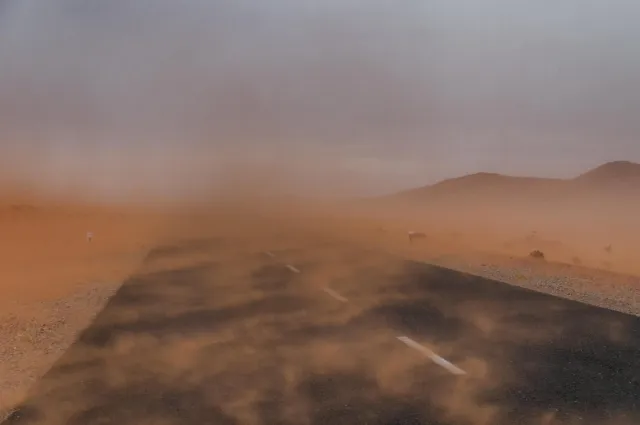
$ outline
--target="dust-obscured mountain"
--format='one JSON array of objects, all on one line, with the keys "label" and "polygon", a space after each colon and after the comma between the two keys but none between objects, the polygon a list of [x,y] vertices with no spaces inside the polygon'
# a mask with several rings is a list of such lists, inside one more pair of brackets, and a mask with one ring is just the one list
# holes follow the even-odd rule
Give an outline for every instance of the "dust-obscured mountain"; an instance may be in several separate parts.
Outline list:
[{"label": "dust-obscured mountain", "polygon": [[412,203],[437,203],[441,201],[453,201],[470,202],[474,201],[519,203],[524,202],[560,203],[578,200],[591,201],[620,196],[628,197],[633,200],[640,195],[640,164],[624,161],[617,161],[604,164],[572,179],[562,179],[527,177],[519,177],[483,172],[445,180],[435,184],[401,192],[385,197],[385,199]]},{"label": "dust-obscured mountain", "polygon": [[614,192],[632,195],[640,195],[640,164],[627,161],[617,161],[604,164],[585,173],[572,180],[574,187],[599,192]]}]

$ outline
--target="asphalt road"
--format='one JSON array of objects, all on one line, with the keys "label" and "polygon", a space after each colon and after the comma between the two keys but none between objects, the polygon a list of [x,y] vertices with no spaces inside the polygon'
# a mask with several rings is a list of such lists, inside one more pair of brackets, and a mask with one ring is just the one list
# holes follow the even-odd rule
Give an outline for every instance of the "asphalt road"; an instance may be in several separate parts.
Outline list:
[{"label": "asphalt road", "polygon": [[[420,263],[397,261],[382,254],[329,245],[268,252],[228,251],[222,241],[208,240],[158,248],[149,254],[145,265],[159,264],[153,271],[141,271],[126,282],[88,329],[36,386],[25,404],[15,411],[7,423],[88,425],[93,424],[430,424],[445,425],[585,424],[640,424],[640,318],[528,291],[500,283]],[[172,261],[196,253],[200,261]]]}]

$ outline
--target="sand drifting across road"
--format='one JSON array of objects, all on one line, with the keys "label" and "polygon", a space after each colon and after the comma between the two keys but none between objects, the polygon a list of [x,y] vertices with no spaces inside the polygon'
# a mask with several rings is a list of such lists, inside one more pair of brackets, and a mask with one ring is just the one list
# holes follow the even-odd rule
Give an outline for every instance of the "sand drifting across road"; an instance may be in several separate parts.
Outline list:
[{"label": "sand drifting across road", "polygon": [[[633,312],[632,301],[623,288],[637,288],[637,280],[607,271],[555,262],[553,251],[548,262],[526,259],[527,247],[514,249],[511,254],[490,249],[519,236],[531,243],[524,228],[494,233],[493,237],[482,239],[482,226],[468,221],[463,224],[450,219],[437,221],[433,215],[423,217],[401,210],[391,217],[348,204],[299,201],[261,202],[229,202],[198,211],[166,212],[150,210],[104,209],[93,207],[9,207],[4,210],[3,222],[12,242],[2,246],[2,252],[12,265],[4,269],[2,336],[8,343],[0,353],[3,357],[2,406],[7,407],[19,402],[35,380],[43,374],[92,320],[128,276],[174,268],[181,262],[188,264],[211,260],[207,252],[190,254],[187,258],[173,257],[141,266],[142,259],[159,245],[181,246],[181,240],[211,237],[233,240],[229,250],[219,254],[218,260],[233,259],[238,252],[277,251],[280,257],[293,247],[303,254],[307,246],[315,252],[311,258],[298,253],[292,263],[310,283],[321,291],[327,281],[338,281],[353,274],[354,263],[340,251],[322,250],[322,260],[335,264],[310,272],[306,265],[318,260],[318,246],[334,244],[438,264],[550,293],[615,308],[609,301],[614,293],[627,304],[616,309]],[[425,232],[426,239],[410,244],[406,232],[410,229]],[[393,262],[385,263],[380,256],[372,255],[370,261],[378,268],[393,270]],[[232,269],[242,276],[248,272],[243,263]],[[89,230],[94,236],[90,243],[85,237]],[[545,227],[538,227],[539,234],[545,235]],[[491,254],[481,254],[484,246]],[[227,276],[230,283],[238,276]],[[480,319],[478,327],[486,326]],[[437,354],[449,355],[446,350]]]},{"label": "sand drifting across road", "polygon": [[[161,214],[124,208],[109,208],[84,205],[38,205],[5,203],[0,206],[0,257],[3,263],[0,273],[0,409],[20,399],[29,388],[73,342],[78,332],[88,325],[96,314],[119,287],[122,281],[139,267],[140,262],[148,250],[162,239],[168,218]],[[91,241],[86,240],[88,231],[94,234]]]}]

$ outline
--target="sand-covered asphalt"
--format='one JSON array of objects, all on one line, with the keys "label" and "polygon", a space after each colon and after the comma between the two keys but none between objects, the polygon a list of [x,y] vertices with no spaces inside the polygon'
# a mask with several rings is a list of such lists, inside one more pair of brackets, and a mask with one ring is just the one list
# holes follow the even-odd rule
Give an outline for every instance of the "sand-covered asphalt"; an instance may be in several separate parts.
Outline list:
[{"label": "sand-covered asphalt", "polygon": [[211,239],[160,247],[150,253],[140,271],[129,278],[94,321],[37,385],[6,422],[25,424],[379,424],[636,424],[640,419],[640,318],[420,263],[396,260],[387,255],[333,243],[251,250],[228,240]]}]

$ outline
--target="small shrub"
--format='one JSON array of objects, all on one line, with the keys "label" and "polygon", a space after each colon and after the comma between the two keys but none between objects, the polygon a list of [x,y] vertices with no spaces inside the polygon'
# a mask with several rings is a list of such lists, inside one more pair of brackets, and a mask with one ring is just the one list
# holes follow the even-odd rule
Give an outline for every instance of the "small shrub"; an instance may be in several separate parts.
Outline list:
[{"label": "small shrub", "polygon": [[539,250],[533,250],[529,255],[530,257],[538,259],[544,259],[545,257],[543,252]]}]

